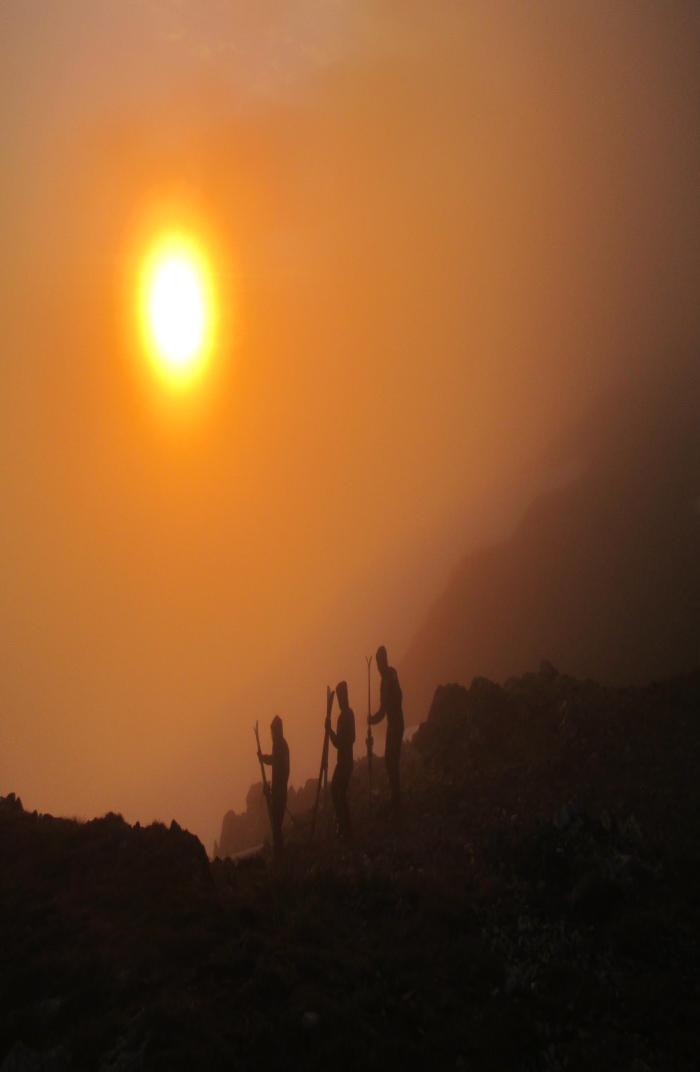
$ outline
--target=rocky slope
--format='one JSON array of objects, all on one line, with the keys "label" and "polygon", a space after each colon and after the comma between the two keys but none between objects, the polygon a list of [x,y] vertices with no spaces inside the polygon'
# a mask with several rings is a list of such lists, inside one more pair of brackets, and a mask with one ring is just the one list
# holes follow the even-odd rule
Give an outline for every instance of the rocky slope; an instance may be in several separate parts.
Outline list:
[{"label": "rocky slope", "polygon": [[121,1069],[375,1068],[429,1061],[437,1068],[581,1070],[607,1066],[633,1071],[695,1069],[699,1039],[700,963],[700,674],[635,689],[614,689],[574,680],[548,666],[500,686],[484,680],[438,688],[428,718],[405,753],[406,806],[402,833],[391,831],[379,764],[370,801],[364,765],[358,764],[353,789],[356,847],[342,850],[321,822],[313,845],[304,826],[291,828],[286,867],[275,873],[264,854],[247,860],[207,862],[202,845],[178,826],[131,827],[113,815],[84,824],[28,813],[10,796],[0,807],[0,1070]]}]

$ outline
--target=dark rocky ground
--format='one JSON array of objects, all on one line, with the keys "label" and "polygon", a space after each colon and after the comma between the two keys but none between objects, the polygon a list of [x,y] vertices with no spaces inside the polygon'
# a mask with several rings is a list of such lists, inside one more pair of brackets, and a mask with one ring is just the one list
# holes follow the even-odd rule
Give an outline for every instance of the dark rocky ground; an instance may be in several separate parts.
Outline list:
[{"label": "dark rocky ground", "polygon": [[385,809],[385,785],[377,768],[375,797],[370,808],[365,764],[357,764],[354,782],[355,850],[338,848],[324,821],[312,848],[303,824],[291,830],[286,868],[275,872],[265,856],[209,863],[199,840],[176,826],[131,827],[114,814],[85,824],[26,812],[12,796],[0,801],[0,1070],[94,1070],[415,1067],[428,1061],[434,1069],[688,1070],[697,1068],[700,1000],[700,674],[636,689],[612,689],[569,679],[546,666],[501,688],[484,680],[438,689],[428,719],[405,752],[406,802],[403,831],[393,833]]}]

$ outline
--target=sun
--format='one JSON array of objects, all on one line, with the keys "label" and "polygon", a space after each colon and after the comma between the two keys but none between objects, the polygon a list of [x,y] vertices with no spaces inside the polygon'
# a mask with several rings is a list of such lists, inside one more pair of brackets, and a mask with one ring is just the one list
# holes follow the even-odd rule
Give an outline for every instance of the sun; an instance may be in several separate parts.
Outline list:
[{"label": "sun", "polygon": [[159,374],[170,386],[181,387],[190,384],[201,375],[208,362],[214,341],[216,313],[211,268],[203,250],[191,236],[177,233],[171,233],[159,238],[144,258],[140,290],[140,312],[142,332],[148,353]]}]

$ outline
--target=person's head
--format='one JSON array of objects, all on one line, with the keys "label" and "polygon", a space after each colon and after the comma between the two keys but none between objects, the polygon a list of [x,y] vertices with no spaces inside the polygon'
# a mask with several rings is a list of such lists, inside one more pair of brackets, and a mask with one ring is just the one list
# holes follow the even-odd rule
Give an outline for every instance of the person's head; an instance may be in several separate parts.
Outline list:
[{"label": "person's head", "polygon": [[388,666],[388,660],[387,651],[384,645],[378,647],[376,654],[376,663],[380,674],[384,674]]},{"label": "person's head", "polygon": [[348,689],[347,682],[343,680],[336,685],[336,692],[337,698],[341,709],[345,710],[348,706]]},{"label": "person's head", "polygon": [[272,721],[271,726],[271,732],[273,738],[281,739],[283,735],[283,724],[281,719],[279,716],[275,716]]}]

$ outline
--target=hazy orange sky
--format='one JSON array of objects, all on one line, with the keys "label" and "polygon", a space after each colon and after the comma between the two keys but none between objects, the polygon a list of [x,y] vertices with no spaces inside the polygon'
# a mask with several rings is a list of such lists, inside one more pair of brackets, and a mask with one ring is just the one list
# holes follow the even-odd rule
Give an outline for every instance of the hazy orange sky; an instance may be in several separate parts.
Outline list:
[{"label": "hazy orange sky", "polygon": [[[698,339],[699,11],[695,2],[477,2],[359,0],[70,2],[37,5],[5,0],[0,17],[1,225],[0,488],[3,506],[0,605],[0,792],[15,790],[31,808],[88,816],[114,808],[131,820],[175,817],[211,843],[226,808],[240,806],[257,769],[251,725],[283,714],[296,785],[316,771],[327,684],[346,676],[357,713],[365,715],[364,656],[383,641],[398,660],[452,567],[468,547],[508,531],[536,491],[565,478],[576,457],[559,458],[553,447],[607,391],[669,362]],[[159,228],[173,221],[201,235],[217,272],[223,322],[210,376],[200,389],[173,399],[150,374],[136,334],[136,289],[140,259]],[[405,697],[408,723],[425,717]]]}]

